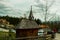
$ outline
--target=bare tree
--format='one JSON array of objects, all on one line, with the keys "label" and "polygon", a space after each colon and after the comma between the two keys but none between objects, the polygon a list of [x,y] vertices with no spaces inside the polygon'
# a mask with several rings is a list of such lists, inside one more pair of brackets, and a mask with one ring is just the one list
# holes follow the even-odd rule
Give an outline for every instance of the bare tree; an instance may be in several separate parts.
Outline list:
[{"label": "bare tree", "polygon": [[44,18],[45,22],[48,20],[50,20],[55,16],[57,11],[53,14],[50,14],[50,9],[53,5],[55,1],[56,0],[50,0],[52,1],[46,0],[41,1],[44,2],[46,3],[40,3],[42,2],[39,0],[34,1],[38,4],[33,6],[35,6],[38,7],[41,12],[43,15],[42,15]]}]

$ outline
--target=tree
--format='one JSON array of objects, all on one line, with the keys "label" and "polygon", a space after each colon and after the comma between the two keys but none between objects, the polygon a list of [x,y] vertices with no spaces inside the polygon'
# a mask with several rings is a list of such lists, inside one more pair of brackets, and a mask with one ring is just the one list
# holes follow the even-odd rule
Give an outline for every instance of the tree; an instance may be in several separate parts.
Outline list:
[{"label": "tree", "polygon": [[38,25],[43,23],[41,21],[40,19],[39,19],[35,19],[35,20]]},{"label": "tree", "polygon": [[16,25],[20,22],[22,18],[15,17],[11,17],[7,15],[8,16],[0,16],[0,19],[5,19],[11,24]]},{"label": "tree", "polygon": [[[56,15],[55,13],[58,12],[56,11],[54,14],[50,14],[50,9],[53,5],[55,1],[55,0],[51,0],[49,1],[49,0],[36,0],[35,2],[36,2],[36,5],[33,6],[38,7],[39,10],[40,10],[40,14],[42,13],[42,16],[43,16],[44,20],[46,22],[46,21],[50,21]],[[42,4],[41,1],[42,1]],[[43,3],[43,2],[45,2]],[[51,2],[50,2],[51,1]],[[41,15],[40,15],[41,16]]]}]

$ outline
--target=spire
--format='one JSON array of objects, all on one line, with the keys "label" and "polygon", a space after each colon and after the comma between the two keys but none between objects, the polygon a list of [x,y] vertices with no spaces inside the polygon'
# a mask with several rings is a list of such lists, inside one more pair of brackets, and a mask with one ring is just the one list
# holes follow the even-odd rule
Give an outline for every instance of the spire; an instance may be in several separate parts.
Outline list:
[{"label": "spire", "polygon": [[33,20],[34,19],[32,11],[32,5],[31,8],[29,16],[29,20]]}]

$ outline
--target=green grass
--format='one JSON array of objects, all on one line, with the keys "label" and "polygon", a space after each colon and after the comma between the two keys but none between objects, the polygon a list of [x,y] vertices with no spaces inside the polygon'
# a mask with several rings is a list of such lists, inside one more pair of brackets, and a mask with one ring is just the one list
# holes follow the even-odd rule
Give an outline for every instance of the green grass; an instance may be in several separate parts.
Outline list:
[{"label": "green grass", "polygon": [[[9,38],[14,39],[15,39],[16,36],[15,33],[11,32],[13,33],[5,32],[0,31],[0,40],[9,40]],[[10,37],[9,35],[10,33]]]}]

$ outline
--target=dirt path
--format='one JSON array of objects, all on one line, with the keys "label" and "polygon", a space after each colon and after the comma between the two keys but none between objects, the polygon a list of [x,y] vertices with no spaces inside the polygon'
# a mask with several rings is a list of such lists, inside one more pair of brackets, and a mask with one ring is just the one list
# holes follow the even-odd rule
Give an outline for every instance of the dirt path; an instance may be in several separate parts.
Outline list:
[{"label": "dirt path", "polygon": [[56,38],[53,40],[60,40],[60,33],[56,33]]}]

